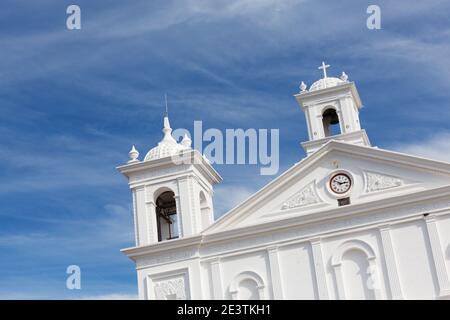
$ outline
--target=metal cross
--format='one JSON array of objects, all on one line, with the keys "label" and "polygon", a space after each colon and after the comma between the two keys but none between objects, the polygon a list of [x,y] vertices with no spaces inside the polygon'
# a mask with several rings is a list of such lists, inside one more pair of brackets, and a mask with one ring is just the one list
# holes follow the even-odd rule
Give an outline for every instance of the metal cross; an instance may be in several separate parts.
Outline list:
[{"label": "metal cross", "polygon": [[331,66],[324,63],[326,62],[322,62],[322,63],[321,67],[318,67],[318,69],[322,69],[323,70],[324,78],[327,78],[327,74],[326,69]]}]

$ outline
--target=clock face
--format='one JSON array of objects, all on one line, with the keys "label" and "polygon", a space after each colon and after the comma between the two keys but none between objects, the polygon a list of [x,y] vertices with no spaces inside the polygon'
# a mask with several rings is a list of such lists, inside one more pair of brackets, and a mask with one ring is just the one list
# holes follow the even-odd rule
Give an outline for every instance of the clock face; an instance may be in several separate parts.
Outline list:
[{"label": "clock face", "polygon": [[330,187],[332,191],[338,194],[343,194],[350,190],[351,184],[352,183],[350,177],[346,174],[342,173],[338,173],[333,176],[330,180]]}]

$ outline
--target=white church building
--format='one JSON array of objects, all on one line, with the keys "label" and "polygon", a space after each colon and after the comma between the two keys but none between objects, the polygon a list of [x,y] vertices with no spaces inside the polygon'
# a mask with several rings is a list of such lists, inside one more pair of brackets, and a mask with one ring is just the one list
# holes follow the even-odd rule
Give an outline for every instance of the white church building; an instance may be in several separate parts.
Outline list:
[{"label": "white church building", "polygon": [[215,222],[213,212],[213,186],[221,182],[221,177],[203,155],[191,148],[191,140],[186,136],[180,143],[173,139],[167,113],[164,119],[164,138],[139,161],[135,147],[130,151],[130,162],[117,168],[128,180],[132,195],[136,246],[121,251],[136,263],[139,299],[450,299],[450,164],[373,147],[359,120],[359,114],[362,104],[355,83],[350,81],[344,72],[340,78],[328,77],[326,71],[327,65],[322,64],[324,77],[308,87],[302,82],[299,93],[294,96],[306,116],[309,140],[302,144],[307,156]]}]

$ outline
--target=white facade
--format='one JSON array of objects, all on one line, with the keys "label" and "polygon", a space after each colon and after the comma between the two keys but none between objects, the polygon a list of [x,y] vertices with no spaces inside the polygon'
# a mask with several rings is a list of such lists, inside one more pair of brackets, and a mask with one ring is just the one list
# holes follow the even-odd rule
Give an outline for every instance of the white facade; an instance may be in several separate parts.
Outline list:
[{"label": "white facade", "polygon": [[[450,164],[371,147],[369,140],[359,121],[360,100],[355,84],[343,73],[340,79],[327,77],[324,71],[324,77],[308,89],[302,82],[301,92],[295,96],[306,116],[310,140],[302,144],[308,156],[212,224],[213,185],[222,179],[198,151],[192,150],[187,136],[180,144],[171,139],[167,116],[164,127],[165,137],[156,148],[151,150],[144,161],[138,161],[135,148],[130,152],[131,162],[118,168],[128,179],[133,195],[136,247],[121,250],[136,263],[140,299],[450,299]],[[175,214],[169,202],[176,202],[177,239],[167,240],[159,235],[157,212]],[[331,135],[330,123],[338,126],[339,134]],[[158,198],[164,192],[169,192],[165,203]],[[160,223],[171,220],[165,215]]]}]

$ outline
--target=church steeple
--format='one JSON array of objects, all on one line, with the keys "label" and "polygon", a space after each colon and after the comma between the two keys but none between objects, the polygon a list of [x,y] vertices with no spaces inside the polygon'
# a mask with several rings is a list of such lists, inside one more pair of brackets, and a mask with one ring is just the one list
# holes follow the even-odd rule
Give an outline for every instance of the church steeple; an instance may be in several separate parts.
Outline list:
[{"label": "church steeple", "polygon": [[166,97],[166,108],[164,114],[162,131],[164,135],[161,141],[147,153],[142,162],[138,160],[139,153],[134,146],[129,153],[130,160],[124,165],[117,168],[129,179],[129,183],[133,196],[133,206],[135,223],[136,243],[137,247],[175,239],[197,235],[214,222],[213,202],[213,185],[221,182],[221,177],[214,169],[211,164],[204,159],[200,152],[191,147],[192,142],[187,133],[179,143],[173,136],[168,114],[167,101]]},{"label": "church steeple", "polygon": [[295,97],[305,114],[308,130],[309,140],[301,144],[308,155],[312,154],[328,141],[333,139],[355,144],[370,146],[370,142],[364,129],[361,129],[359,117],[359,111],[362,105],[355,83],[348,80],[348,75],[343,71],[340,78],[328,77],[327,70],[331,66],[324,63],[318,68],[323,70],[323,78],[313,83],[308,90],[307,85],[302,81],[300,87],[300,92]]}]

